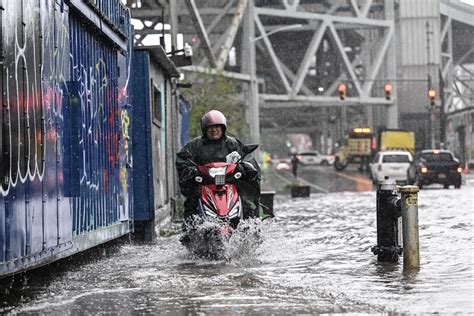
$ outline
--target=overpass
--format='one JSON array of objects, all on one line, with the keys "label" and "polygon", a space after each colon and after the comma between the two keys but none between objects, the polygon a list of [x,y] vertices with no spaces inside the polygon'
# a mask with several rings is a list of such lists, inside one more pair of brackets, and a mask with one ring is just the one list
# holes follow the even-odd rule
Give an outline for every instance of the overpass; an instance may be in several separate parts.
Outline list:
[{"label": "overpass", "polygon": [[[467,65],[473,62],[474,7],[461,0],[424,1],[420,0],[334,0],[239,0],[234,1],[214,0],[210,1],[186,0],[182,2],[159,0],[143,2],[139,8],[137,0],[130,0],[128,4],[132,9],[132,16],[144,22],[144,28],[136,31],[138,44],[143,43],[147,36],[169,34],[176,48],[176,34],[183,34],[184,41],[192,44],[194,51],[194,65],[186,71],[202,71],[208,69],[224,71],[224,75],[241,80],[248,121],[251,128],[250,140],[260,142],[260,136],[279,131],[283,134],[306,131],[313,136],[315,145],[327,151],[327,144],[342,138],[348,128],[358,125],[398,127],[414,129],[419,136],[418,142],[428,148],[433,139],[437,142],[443,141],[445,114],[472,106],[472,71]],[[429,110],[427,93],[428,87],[434,88],[438,94],[437,104],[442,110]],[[347,84],[347,98],[340,101],[336,89],[341,81]],[[389,101],[384,97],[383,85],[389,82],[395,87]],[[229,64],[228,55],[235,51],[237,64]],[[172,25],[169,30],[156,28],[160,23]]]}]

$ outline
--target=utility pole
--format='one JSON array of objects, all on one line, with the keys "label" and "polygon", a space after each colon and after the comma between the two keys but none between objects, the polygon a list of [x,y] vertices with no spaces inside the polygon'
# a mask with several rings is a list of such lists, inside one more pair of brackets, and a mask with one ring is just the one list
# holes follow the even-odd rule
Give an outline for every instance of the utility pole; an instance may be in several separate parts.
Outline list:
[{"label": "utility pole", "polygon": [[[430,57],[430,41],[429,36],[434,33],[430,31],[430,26],[428,21],[427,20],[426,24],[427,56],[427,78],[428,84],[427,91],[429,91],[432,87],[430,72],[430,64],[431,66]],[[430,100],[428,100],[428,107],[430,115],[430,122],[431,144],[431,148],[435,148],[435,131],[436,115],[434,110],[434,106],[430,105]]]},{"label": "utility pole", "polygon": [[440,117],[440,147],[442,147],[441,144],[445,145],[446,139],[446,128],[445,130],[446,124],[445,102],[445,90],[444,92],[445,87],[444,80],[441,73],[441,69],[438,69],[439,79],[440,84],[439,85],[439,96],[441,104],[439,113]]},{"label": "utility pole", "polygon": [[343,140],[345,136],[348,132],[348,128],[347,109],[347,105],[345,104],[343,104],[341,108],[341,132],[342,138]]},{"label": "utility pole", "polygon": [[[177,7],[176,9],[177,4],[176,1],[170,1],[169,7],[170,13],[171,34],[172,40],[171,38],[172,47],[172,51],[176,50],[177,48],[177,35],[179,31],[178,29],[179,25],[178,26],[177,11]],[[163,29],[164,27],[164,21],[162,21],[163,25]]]},{"label": "utility pole", "polygon": [[[393,32],[393,36],[389,46],[386,53],[387,66],[386,71],[387,78],[396,78],[397,72],[396,67],[396,60],[395,45],[397,38],[397,32]],[[388,118],[387,123],[387,128],[398,128],[398,102],[397,93],[398,85],[397,81],[393,81],[393,85],[392,98],[394,99],[393,104],[388,106],[387,113]],[[395,4],[394,0],[384,0],[384,8],[385,20],[392,21],[395,25]]]}]

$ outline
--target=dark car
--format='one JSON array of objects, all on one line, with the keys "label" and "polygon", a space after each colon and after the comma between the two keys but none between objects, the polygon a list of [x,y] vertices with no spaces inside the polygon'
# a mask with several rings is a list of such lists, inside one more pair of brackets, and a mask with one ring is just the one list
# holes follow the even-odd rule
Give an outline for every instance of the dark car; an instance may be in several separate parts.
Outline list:
[{"label": "dark car", "polygon": [[421,189],[425,185],[433,184],[435,183],[444,185],[444,188],[449,188],[449,186],[453,184],[456,189],[461,187],[462,178],[461,174],[463,170],[458,161],[454,156],[452,152],[448,150],[432,149],[426,149],[415,154],[413,161],[408,169],[407,173],[408,183],[417,185]]}]

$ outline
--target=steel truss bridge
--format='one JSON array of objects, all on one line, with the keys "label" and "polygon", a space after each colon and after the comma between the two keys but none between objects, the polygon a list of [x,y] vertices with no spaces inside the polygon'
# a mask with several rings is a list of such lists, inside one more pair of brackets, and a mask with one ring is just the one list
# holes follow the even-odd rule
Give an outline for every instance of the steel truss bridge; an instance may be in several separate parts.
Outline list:
[{"label": "steel truss bridge", "polygon": [[[447,113],[472,106],[474,69],[468,65],[474,63],[474,7],[457,0],[432,1],[426,8],[426,1],[416,0],[215,0],[128,0],[127,4],[131,9],[132,17],[142,22],[143,28],[135,30],[137,44],[142,45],[151,36],[170,36],[172,48],[177,47],[177,34],[183,34],[184,41],[192,45],[194,52],[194,65],[182,68],[186,72],[221,72],[226,76],[239,80],[242,84],[242,102],[246,107],[251,141],[260,142],[260,135],[271,133],[308,133],[322,150],[329,146],[325,139],[341,139],[347,129],[356,125],[399,127],[399,118],[427,112],[427,90],[429,85],[438,91],[440,98],[437,102]],[[342,81],[348,87],[346,100],[340,100],[336,88]],[[390,99],[385,98],[383,85],[390,82],[394,88]],[[236,64],[229,63],[229,58],[234,52]]]}]

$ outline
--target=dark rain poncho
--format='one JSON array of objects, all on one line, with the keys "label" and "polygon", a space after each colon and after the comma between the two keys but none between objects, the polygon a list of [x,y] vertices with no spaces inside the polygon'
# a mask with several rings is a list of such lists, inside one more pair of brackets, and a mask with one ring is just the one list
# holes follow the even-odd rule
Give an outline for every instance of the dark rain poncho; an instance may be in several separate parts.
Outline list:
[{"label": "dark rain poncho", "polygon": [[[224,135],[220,140],[216,141],[201,137],[194,138],[183,147],[180,152],[188,152],[192,155],[191,160],[200,165],[215,162],[226,162],[226,157],[230,152],[237,151],[242,157],[244,144],[236,138]],[[177,157],[176,164],[181,191],[186,198],[185,207],[185,217],[193,214],[197,206],[198,192],[199,187],[193,180],[196,175],[196,167],[190,162]],[[251,163],[258,172],[254,177],[237,182],[237,188],[244,202],[252,204],[251,209],[256,207],[252,205],[258,205],[260,193],[260,186],[261,172],[258,164],[252,155],[247,155],[244,160]]]}]

